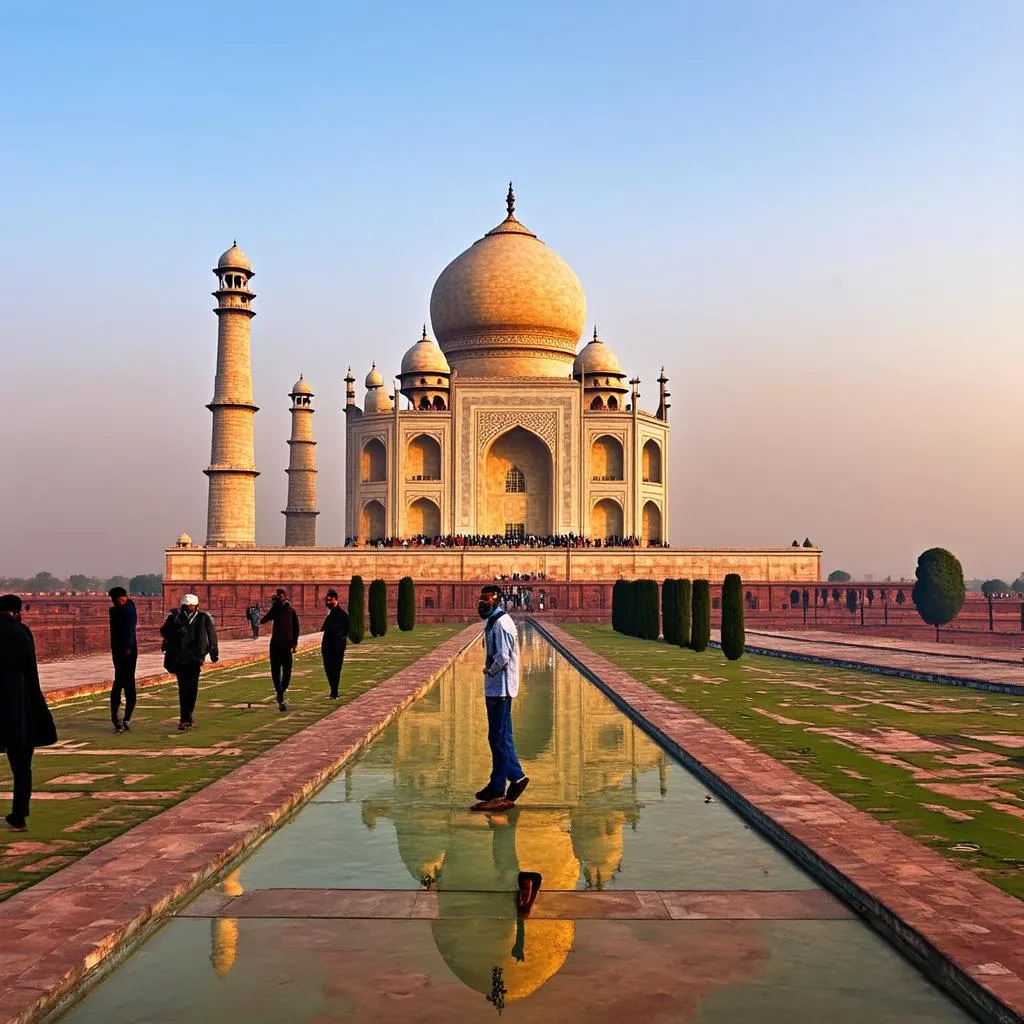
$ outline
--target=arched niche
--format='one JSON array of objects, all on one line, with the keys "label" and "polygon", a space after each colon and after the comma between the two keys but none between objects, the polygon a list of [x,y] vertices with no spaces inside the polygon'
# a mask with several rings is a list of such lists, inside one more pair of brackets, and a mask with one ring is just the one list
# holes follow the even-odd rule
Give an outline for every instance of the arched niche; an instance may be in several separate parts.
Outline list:
[{"label": "arched niche", "polygon": [[371,438],[363,445],[361,457],[361,482],[384,482],[387,477],[387,455],[384,443],[378,438]]},{"label": "arched niche", "polygon": [[624,460],[622,443],[616,438],[610,435],[602,435],[594,439],[591,448],[591,476],[593,480],[600,480],[621,481],[623,477]]},{"label": "arched niche", "polygon": [[590,521],[590,537],[604,541],[612,537],[620,538],[624,535],[623,524],[623,511],[621,505],[613,499],[605,498],[595,503],[591,512]]},{"label": "arched niche", "polygon": [[406,456],[406,478],[412,480],[441,480],[441,448],[439,442],[434,438],[425,434],[420,434],[410,440],[408,446]]},{"label": "arched niche", "polygon": [[642,478],[644,482],[662,483],[662,456],[661,449],[657,442],[651,439],[644,444],[642,451]]},{"label": "arched niche", "polygon": [[441,531],[441,514],[438,505],[433,501],[427,498],[422,497],[413,501],[409,506],[406,518],[406,533],[412,536],[421,535],[431,539],[440,535]]},{"label": "arched niche", "polygon": [[662,535],[662,517],[660,507],[653,501],[646,501],[643,507],[642,514],[642,540],[646,543],[660,543]]},{"label": "arched niche", "polygon": [[368,540],[373,541],[386,536],[386,514],[384,504],[377,500],[371,500],[364,505],[361,517],[361,534]]}]

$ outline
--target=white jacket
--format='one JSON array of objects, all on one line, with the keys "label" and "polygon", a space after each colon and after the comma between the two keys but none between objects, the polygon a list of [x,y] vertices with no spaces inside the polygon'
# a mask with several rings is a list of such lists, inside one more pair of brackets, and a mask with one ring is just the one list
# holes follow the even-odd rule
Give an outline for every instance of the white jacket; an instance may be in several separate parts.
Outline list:
[{"label": "white jacket", "polygon": [[517,696],[519,691],[519,668],[518,637],[514,620],[502,610],[493,613],[487,621],[484,638],[486,655],[484,684],[485,696]]}]

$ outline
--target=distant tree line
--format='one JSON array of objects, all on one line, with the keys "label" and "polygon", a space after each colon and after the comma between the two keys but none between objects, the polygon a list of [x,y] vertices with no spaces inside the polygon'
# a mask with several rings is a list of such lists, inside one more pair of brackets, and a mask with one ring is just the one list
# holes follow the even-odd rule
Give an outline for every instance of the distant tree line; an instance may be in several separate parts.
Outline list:
[{"label": "distant tree line", "polygon": [[19,593],[47,593],[51,592],[104,593],[117,586],[125,587],[131,594],[142,596],[159,596],[162,592],[163,574],[141,574],[133,576],[117,575],[105,579],[81,574],[72,574],[66,579],[59,578],[47,571],[42,571],[29,578],[11,577],[0,577],[0,587],[7,591]]}]

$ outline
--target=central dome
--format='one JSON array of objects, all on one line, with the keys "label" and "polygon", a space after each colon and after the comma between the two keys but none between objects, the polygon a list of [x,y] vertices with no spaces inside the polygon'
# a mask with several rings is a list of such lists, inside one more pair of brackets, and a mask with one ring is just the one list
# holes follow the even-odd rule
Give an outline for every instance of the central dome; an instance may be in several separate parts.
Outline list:
[{"label": "central dome", "polygon": [[495,376],[570,377],[575,353],[585,322],[586,309],[584,291],[572,268],[514,217],[515,198],[510,184],[507,200],[508,214],[505,220],[450,263],[435,282],[430,301],[430,315],[435,334],[452,370],[463,376]]}]

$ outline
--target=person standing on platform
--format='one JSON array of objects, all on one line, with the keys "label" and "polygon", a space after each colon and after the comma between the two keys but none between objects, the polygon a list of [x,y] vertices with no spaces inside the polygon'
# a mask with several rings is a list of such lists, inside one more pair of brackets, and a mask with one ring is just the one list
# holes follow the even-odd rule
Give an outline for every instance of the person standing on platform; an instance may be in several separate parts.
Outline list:
[{"label": "person standing on platform", "polygon": [[13,831],[26,832],[32,788],[32,760],[35,747],[56,744],[57,734],[53,719],[41,690],[32,632],[21,621],[21,600],[16,594],[0,596],[0,745],[4,749],[13,777],[13,797],[11,813],[4,817],[5,825]]},{"label": "person standing on platform", "polygon": [[476,794],[476,809],[483,810],[514,803],[522,795],[529,783],[516,754],[512,729],[511,704],[519,689],[519,662],[517,629],[503,606],[501,587],[489,584],[481,589],[478,612],[485,621],[485,646],[484,689],[488,723],[488,741],[492,758],[492,771],[488,784]]},{"label": "person standing on platform", "polygon": [[349,616],[340,605],[337,590],[331,589],[327,591],[325,602],[328,609],[328,613],[321,627],[323,634],[321,645],[321,653],[325,672],[330,690],[329,695],[331,699],[338,699],[340,679],[342,671],[350,625]]},{"label": "person standing on platform", "polygon": [[259,638],[260,626],[261,610],[258,603],[253,603],[246,608],[246,617],[250,625],[252,633],[252,638],[255,640]]},{"label": "person standing on platform", "polygon": [[180,712],[178,730],[186,731],[195,727],[194,714],[202,665],[208,654],[212,663],[219,661],[218,643],[213,620],[209,614],[199,609],[199,597],[193,594],[185,594],[182,600],[180,608],[170,614],[161,628],[165,652],[164,667],[177,676]]},{"label": "person standing on platform", "polygon": [[[124,587],[116,586],[108,592],[113,606],[108,610],[111,653],[114,667],[114,677],[110,694],[111,718],[115,734],[130,730],[132,716],[137,700],[135,675],[138,655],[137,638],[137,611],[134,602],[130,600]],[[124,694],[125,708],[123,721],[119,716],[122,692]]]},{"label": "person standing on platform", "polygon": [[300,632],[298,616],[290,604],[285,591],[279,588],[275,593],[270,610],[260,621],[264,624],[268,622],[272,623],[272,632],[269,646],[271,672],[280,712],[288,711],[284,697],[290,683],[294,655],[297,649]]}]

